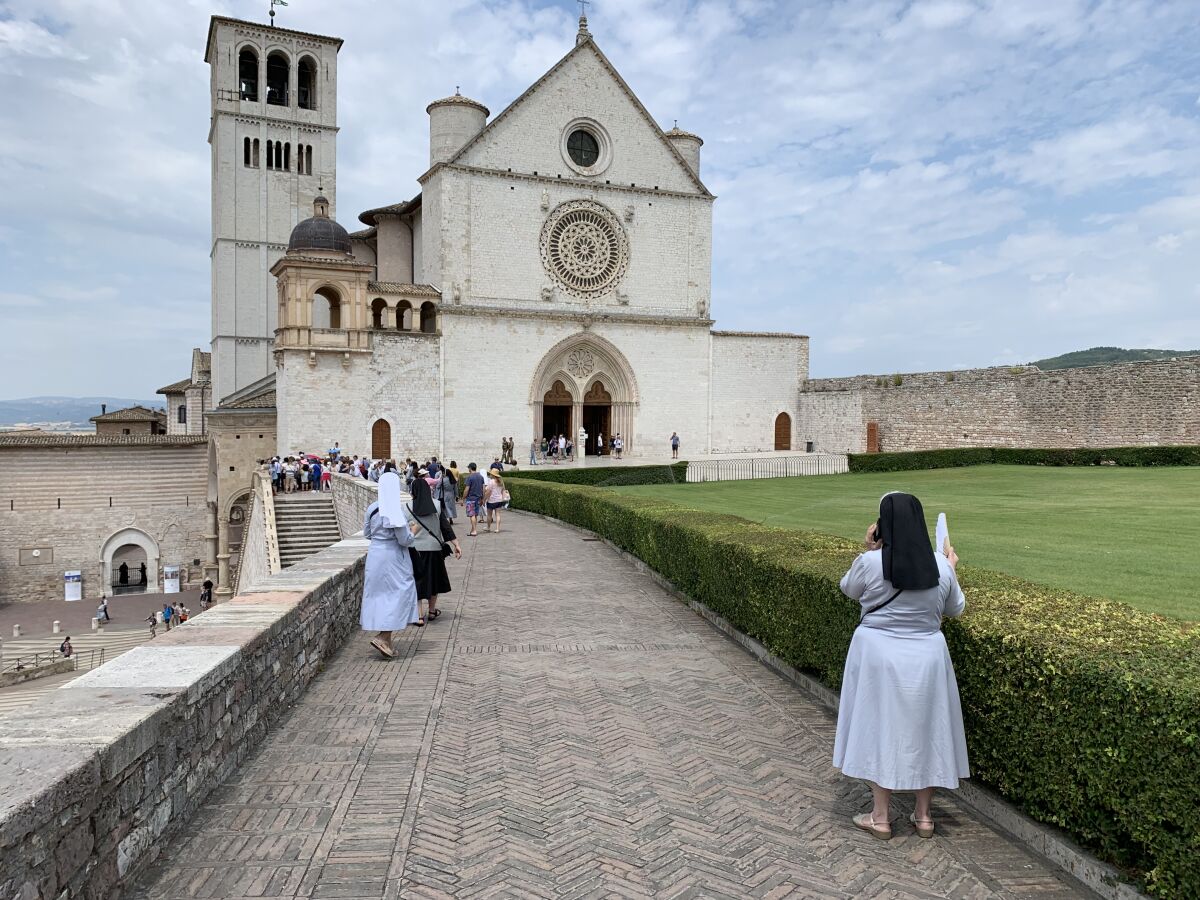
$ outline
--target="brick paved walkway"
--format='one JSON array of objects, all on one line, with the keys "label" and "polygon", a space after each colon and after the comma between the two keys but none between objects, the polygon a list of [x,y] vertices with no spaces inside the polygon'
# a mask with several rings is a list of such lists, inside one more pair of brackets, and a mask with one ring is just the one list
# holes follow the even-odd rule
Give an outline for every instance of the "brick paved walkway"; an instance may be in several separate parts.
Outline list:
[{"label": "brick paved walkway", "polygon": [[511,515],[507,533],[468,539],[464,561],[453,566],[454,589],[437,624],[409,632],[394,663],[376,660],[359,637],[343,650],[252,760],[219,789],[132,895],[138,898],[663,897],[958,897],[1084,897],[1041,861],[982,823],[946,794],[934,801],[940,834],[926,842],[900,827],[891,843],[876,842],[849,825],[850,814],[868,808],[869,792],[830,767],[833,719],[803,694],[764,668],[602,544],[540,519]]}]

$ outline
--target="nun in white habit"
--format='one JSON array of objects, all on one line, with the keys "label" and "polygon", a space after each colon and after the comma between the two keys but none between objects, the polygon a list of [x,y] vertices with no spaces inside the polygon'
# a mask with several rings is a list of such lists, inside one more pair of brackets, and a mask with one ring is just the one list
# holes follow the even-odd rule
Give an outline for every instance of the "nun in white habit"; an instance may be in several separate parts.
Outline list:
[{"label": "nun in white habit", "polygon": [[892,791],[916,791],[915,812],[908,818],[922,838],[931,838],[935,830],[930,808],[934,787],[958,788],[959,779],[970,776],[958,687],[941,626],[942,618],[962,615],[966,601],[956,579],[957,556],[947,540],[940,553],[933,552],[920,501],[914,496],[896,492],[881,499],[879,520],[866,531],[866,552],[859,555],[840,583],[843,593],[861,604],[862,612],[845,665],[832,763],[848,776],[869,781],[875,802],[872,811],[854,817],[854,824],[881,840],[891,839],[890,798]]},{"label": "nun in white habit", "polygon": [[361,628],[379,633],[370,643],[384,657],[391,658],[396,655],[391,642],[393,632],[403,630],[410,624],[419,623],[418,603],[409,551],[420,528],[419,523],[409,521],[402,502],[399,476],[392,470],[379,477],[379,500],[368,507],[362,534],[370,541],[365,564],[364,589],[361,610]]}]

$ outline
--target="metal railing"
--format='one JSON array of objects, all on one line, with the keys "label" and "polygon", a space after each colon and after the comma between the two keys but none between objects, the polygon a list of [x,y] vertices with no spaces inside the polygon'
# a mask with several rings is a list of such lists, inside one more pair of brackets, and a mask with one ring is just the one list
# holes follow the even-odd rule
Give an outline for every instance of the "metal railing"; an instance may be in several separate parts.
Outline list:
[{"label": "metal railing", "polygon": [[73,651],[71,657],[64,657],[58,649],[21,654],[0,664],[0,673],[24,671],[35,669],[66,659],[74,660],[76,671],[88,671],[104,663],[105,647]]},{"label": "metal railing", "polygon": [[828,454],[806,454],[797,456],[763,457],[733,459],[688,461],[687,483],[821,475],[843,474],[849,472],[847,456]]}]

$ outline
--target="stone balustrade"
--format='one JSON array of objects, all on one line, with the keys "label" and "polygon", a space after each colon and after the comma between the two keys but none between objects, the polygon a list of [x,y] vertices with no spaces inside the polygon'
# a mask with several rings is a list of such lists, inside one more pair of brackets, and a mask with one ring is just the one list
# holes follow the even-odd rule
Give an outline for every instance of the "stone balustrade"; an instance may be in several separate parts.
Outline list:
[{"label": "stone balustrade", "polygon": [[245,589],[232,599],[71,682],[29,708],[7,715],[0,724],[0,897],[27,900],[69,900],[115,896],[171,842],[171,838],[217,785],[248,757],[357,626],[366,542],[352,537]]}]

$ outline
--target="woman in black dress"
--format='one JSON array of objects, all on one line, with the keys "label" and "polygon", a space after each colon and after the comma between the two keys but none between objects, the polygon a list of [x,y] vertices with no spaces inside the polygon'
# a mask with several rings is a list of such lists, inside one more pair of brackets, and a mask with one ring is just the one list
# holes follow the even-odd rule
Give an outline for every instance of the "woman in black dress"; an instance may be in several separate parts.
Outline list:
[{"label": "woman in black dress", "polygon": [[445,564],[445,557],[452,552],[456,558],[461,557],[461,551],[452,525],[441,504],[433,498],[430,486],[425,477],[419,475],[412,483],[411,490],[413,500],[408,512],[422,526],[410,551],[419,603],[428,603],[428,616],[421,619],[431,621],[441,615],[436,605],[439,595],[450,592],[451,587]]}]

